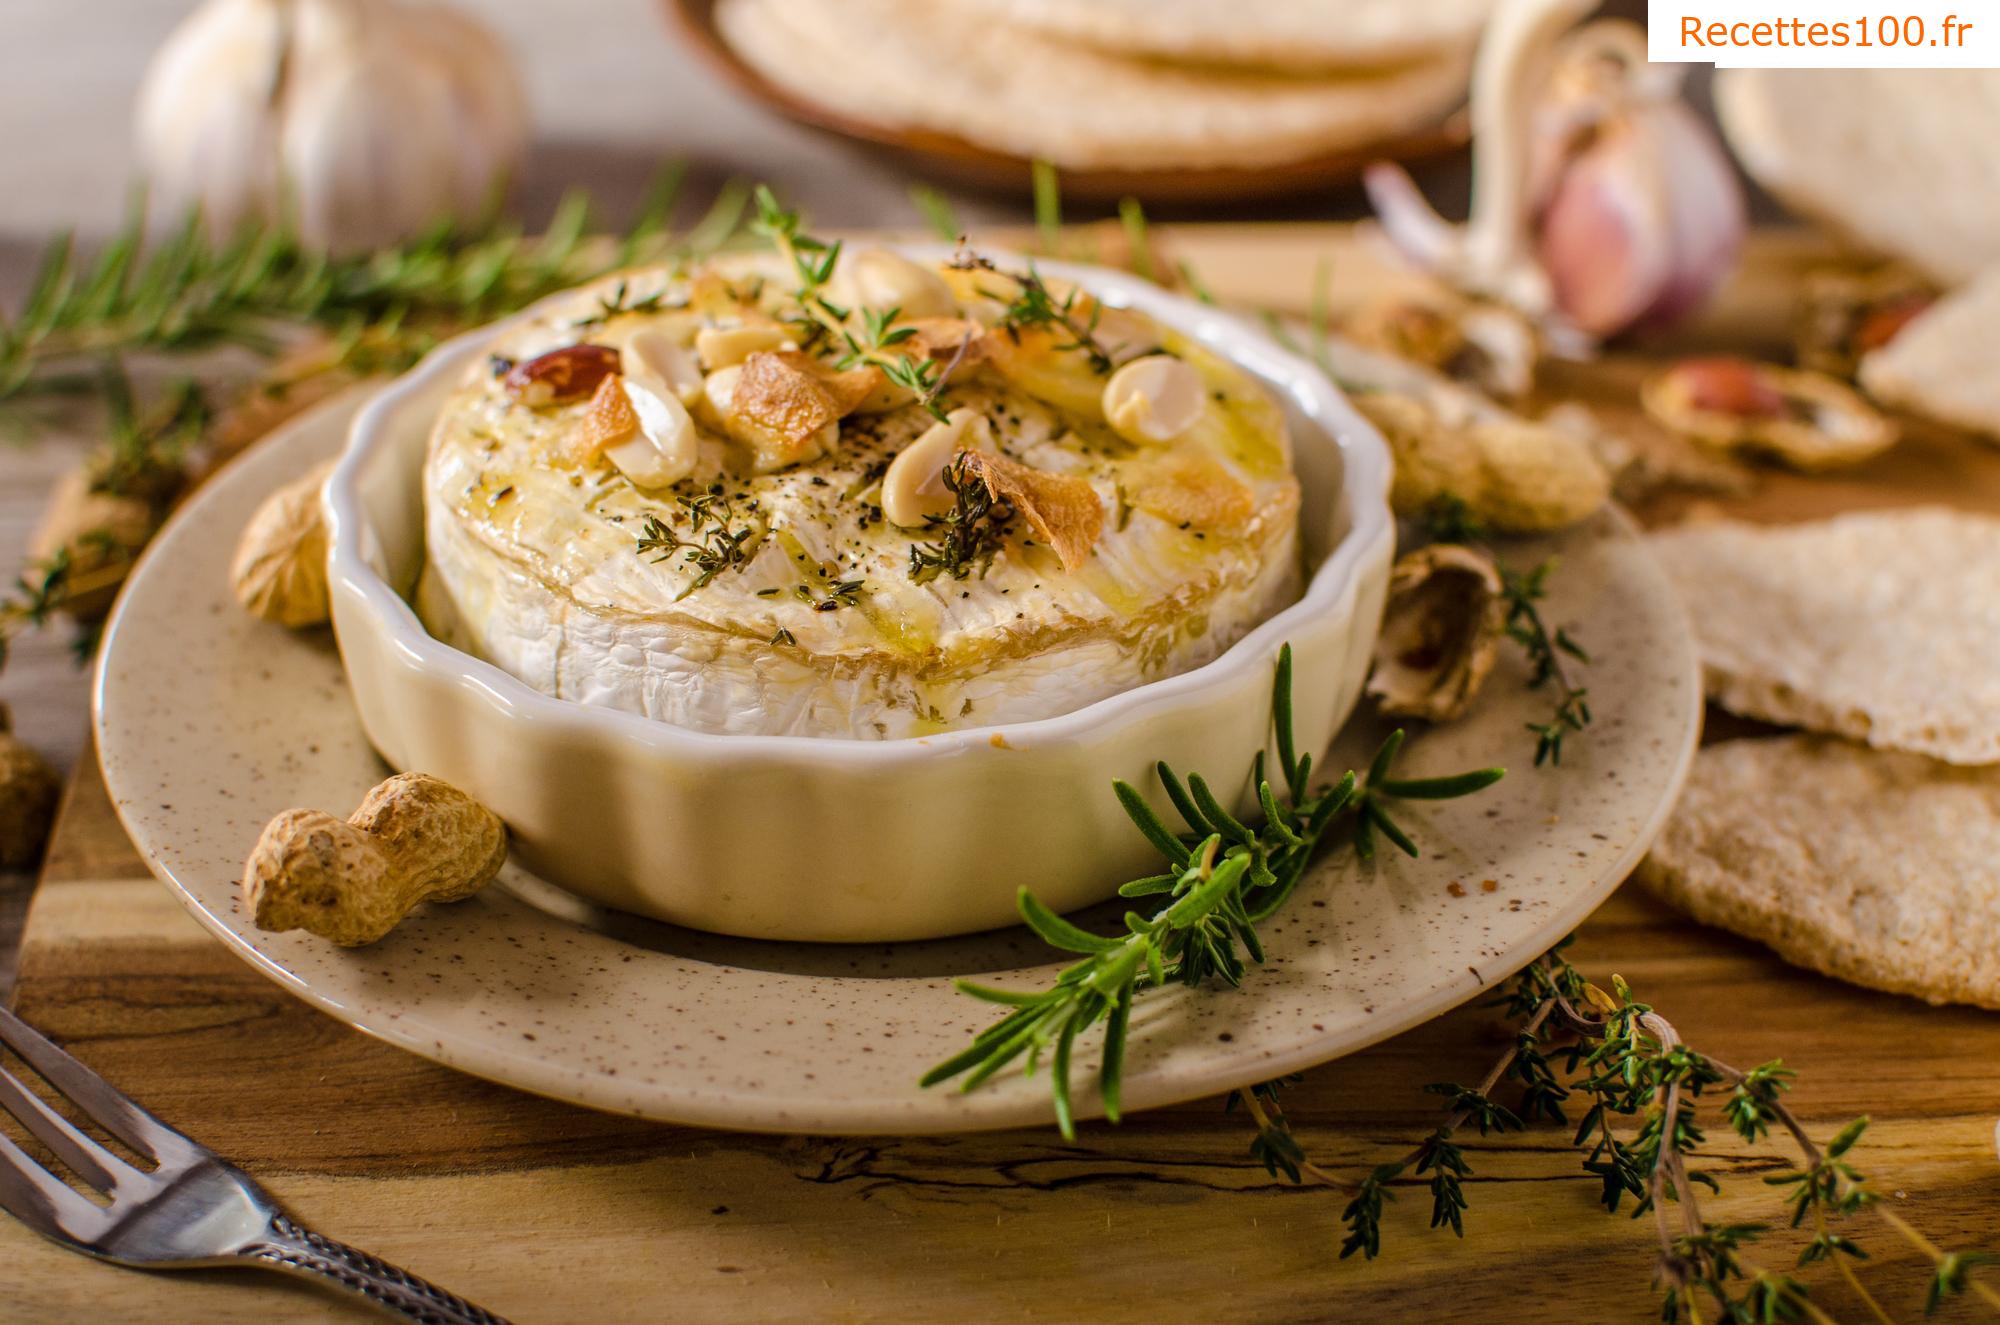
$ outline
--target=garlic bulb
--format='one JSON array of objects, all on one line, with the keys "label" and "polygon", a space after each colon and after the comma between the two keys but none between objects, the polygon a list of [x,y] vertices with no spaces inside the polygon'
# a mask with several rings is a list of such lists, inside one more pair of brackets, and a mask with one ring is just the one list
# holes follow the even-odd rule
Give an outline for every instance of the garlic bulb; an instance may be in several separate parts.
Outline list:
[{"label": "garlic bulb", "polygon": [[1470,293],[1502,300],[1541,322],[1558,345],[1576,350],[1629,329],[1671,321],[1696,309],[1731,271],[1746,226],[1745,205],[1738,180],[1714,135],[1679,98],[1682,67],[1647,64],[1644,32],[1626,21],[1604,20],[1564,35],[1596,0],[1504,0],[1482,42],[1473,84],[1474,188],[1472,215],[1464,227],[1448,225],[1425,202],[1404,170],[1384,163],[1370,168],[1365,182],[1385,232],[1409,258]]},{"label": "garlic bulb", "polygon": [[445,217],[467,217],[489,204],[523,154],[528,135],[525,97],[506,51],[488,31],[462,14],[419,0],[207,0],[159,50],[140,89],[136,126],[140,161],[160,199],[175,207],[198,205],[211,223],[224,228],[250,218],[293,221],[309,242],[347,250],[389,245]]}]

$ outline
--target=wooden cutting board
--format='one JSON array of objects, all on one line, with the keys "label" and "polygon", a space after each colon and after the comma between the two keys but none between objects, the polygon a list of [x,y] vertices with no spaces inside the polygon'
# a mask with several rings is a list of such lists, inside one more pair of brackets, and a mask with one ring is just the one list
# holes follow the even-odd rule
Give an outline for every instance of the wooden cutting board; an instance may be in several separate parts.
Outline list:
[{"label": "wooden cutting board", "polygon": [[[70,788],[21,951],[18,1009],[160,1115],[245,1166],[307,1222],[423,1273],[520,1322],[994,1320],[1135,1322],[1182,1314],[1247,1321],[1411,1320],[1641,1322],[1656,1319],[1650,1225],[1603,1214],[1564,1128],[1472,1141],[1466,1238],[1427,1229],[1428,1194],[1407,1182],[1388,1212],[1381,1260],[1338,1260],[1344,1192],[1271,1178],[1247,1155],[1248,1129],[1210,1100],[1087,1128],[1074,1146],[1047,1129],[961,1138],[828,1140],[733,1136],[600,1115],[467,1078],[374,1041],[298,1003],[210,940],[150,876],[118,825],[93,765]],[[1802,1075],[1795,1103],[1822,1137],[1862,1112],[1876,1120],[1856,1159],[1906,1217],[1947,1248],[1999,1247],[2000,1016],[1864,992],[1789,968],[1754,945],[1690,924],[1627,888],[1584,925],[1572,957],[1601,981],[1620,972],[1699,1048],[1742,1066],[1781,1056]],[[1471,1007],[1312,1074],[1287,1097],[1301,1140],[1319,1165],[1353,1177],[1402,1152],[1440,1118],[1427,1082],[1477,1079],[1505,1044],[1492,1012]],[[369,1320],[367,1312],[289,1281],[243,1275],[154,1276],[88,1263],[0,1220],[0,1320]],[[1759,518],[1792,519],[1860,506],[1940,499],[2000,511],[2000,453],[1937,430],[1920,430],[1892,456],[1834,479],[1765,478],[1754,492],[1721,504]],[[1170,241],[1225,298],[1302,310],[1315,263],[1330,254],[1343,298],[1400,280],[1351,228],[1186,228]],[[1703,335],[1756,347],[1783,335],[1787,278],[1814,250],[1782,237],[1764,242]],[[1704,1203],[1716,1220],[1772,1220],[1771,1158],[1719,1140],[1702,1158],[1728,1194]],[[1898,1319],[1917,1319],[1928,1263],[1869,1220],[1854,1229],[1875,1255],[1860,1272]],[[1565,378],[1615,420],[1625,418],[1645,360],[1619,358]],[[1839,1280],[1819,1274],[1814,1295],[1836,1320],[1862,1318]],[[1758,1260],[1786,1266],[1800,1239],[1775,1233]],[[1981,1319],[1961,1302],[1938,1319]]]}]

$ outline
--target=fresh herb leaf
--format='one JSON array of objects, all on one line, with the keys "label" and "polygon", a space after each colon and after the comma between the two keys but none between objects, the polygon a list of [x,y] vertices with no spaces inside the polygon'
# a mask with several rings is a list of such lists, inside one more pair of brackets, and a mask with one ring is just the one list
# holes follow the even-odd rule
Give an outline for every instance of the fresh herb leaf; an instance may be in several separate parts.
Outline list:
[{"label": "fresh herb leaf", "polygon": [[955,502],[951,510],[940,516],[926,516],[927,528],[936,536],[934,541],[912,543],[908,573],[912,582],[921,585],[943,576],[960,581],[976,573],[982,577],[1002,545],[1014,513],[1006,502],[996,502],[986,484],[967,475],[962,454],[953,458],[941,472],[941,480]]},{"label": "fresh herb leaf", "polygon": [[[923,1078],[925,1087],[958,1077],[967,1091],[1024,1056],[1030,1071],[1053,1049],[1057,1122],[1065,1137],[1074,1137],[1068,1050],[1079,1033],[1127,1006],[1139,992],[1171,982],[1195,987],[1214,980],[1234,986],[1265,956],[1255,926],[1284,903],[1316,857],[1322,838],[1344,824],[1358,847],[1368,826],[1381,827],[1401,843],[1409,840],[1388,813],[1394,794],[1381,785],[1403,743],[1400,730],[1384,743],[1365,778],[1351,771],[1334,785],[1310,790],[1309,765],[1296,757],[1290,722],[1290,646],[1281,651],[1274,682],[1272,708],[1286,789],[1283,798],[1260,772],[1256,793],[1267,817],[1255,830],[1229,814],[1199,775],[1182,780],[1168,767],[1159,770],[1170,799],[1194,832],[1177,836],[1135,789],[1120,782],[1113,787],[1133,824],[1163,856],[1171,871],[1126,884],[1123,895],[1156,898],[1152,913],[1128,912],[1124,934],[1093,935],[1054,915],[1024,886],[1017,901],[1024,921],[1053,946],[1087,954],[1044,992],[1001,995],[1012,1011]],[[1100,1091],[1121,1079],[1127,1042],[1121,1020],[1117,1035],[1107,1035],[1098,1072]],[[1491,785],[1502,772],[1490,770],[1458,780],[1471,789]],[[1455,1173],[1449,1154],[1441,1151],[1432,1158],[1440,1173]],[[993,999],[997,991],[960,985],[971,996]],[[1283,1142],[1267,1143],[1281,1154]]]}]

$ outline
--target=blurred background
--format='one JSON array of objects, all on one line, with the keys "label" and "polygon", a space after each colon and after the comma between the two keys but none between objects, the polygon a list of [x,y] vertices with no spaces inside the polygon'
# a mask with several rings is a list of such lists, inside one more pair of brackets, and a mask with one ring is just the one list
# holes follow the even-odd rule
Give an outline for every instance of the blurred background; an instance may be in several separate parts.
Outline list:
[{"label": "blurred background", "polygon": [[[719,42],[704,48],[661,0],[455,0],[454,7],[486,25],[503,42],[527,94],[529,144],[508,206],[530,228],[544,222],[565,189],[588,189],[606,225],[631,217],[663,162],[685,162],[684,221],[728,178],[771,181],[822,226],[920,226],[910,186],[927,179],[943,188],[966,225],[1025,220],[1032,212],[1025,178],[967,189],[869,146],[799,125],[720,71]],[[199,7],[193,0],[7,0],[8,40],[0,45],[0,296],[0,306],[15,306],[31,277],[35,258],[56,231],[74,230],[85,247],[116,231],[142,172],[133,128],[142,79],[170,34]],[[1368,215],[1368,204],[1353,176],[1367,149],[1339,168],[1299,171],[1278,189],[1204,185],[1191,201],[1169,171],[1153,173],[1162,197],[1137,186],[1154,218],[1343,219]],[[20,638],[0,692],[13,705],[22,736],[64,768],[75,762],[83,735],[78,716],[79,675],[61,632],[31,632]],[[19,565],[51,484],[76,459],[75,438],[44,433],[0,453],[0,564]],[[1468,153],[1431,137],[1412,171],[1446,215],[1462,214],[1468,190]],[[1065,215],[1079,219],[1112,213],[1121,190],[1115,178],[1106,189],[1065,189]],[[1644,0],[1612,0],[1602,12],[1644,18]],[[1707,114],[1706,70],[1697,72],[1690,95]],[[182,96],[196,96],[209,74],[183,78]],[[700,21],[712,6],[682,5]]]},{"label": "blurred background", "polygon": [[[484,21],[509,45],[532,100],[533,144],[515,206],[526,218],[544,217],[563,188],[588,186],[613,220],[630,213],[662,160],[683,159],[693,168],[691,198],[728,175],[782,181],[788,194],[828,226],[918,221],[907,199],[912,172],[870,151],[800,127],[741,95],[675,29],[661,0],[455,0],[455,7]],[[0,53],[0,183],[0,242],[37,244],[56,227],[103,234],[119,223],[137,173],[132,128],[138,86],[149,61],[176,25],[198,6],[189,0],[7,0],[8,37]],[[1327,219],[1366,215],[1359,187],[1305,185],[1291,197],[1238,199],[1196,207],[1148,202],[1159,213]],[[969,220],[1026,217],[1030,201],[1023,191],[962,195],[963,212]],[[1448,207],[1464,167],[1451,159],[1422,168],[1420,177]],[[1644,19],[1646,0],[1610,0],[1600,12]],[[1075,212],[1090,215],[1092,204],[1079,199]]]}]

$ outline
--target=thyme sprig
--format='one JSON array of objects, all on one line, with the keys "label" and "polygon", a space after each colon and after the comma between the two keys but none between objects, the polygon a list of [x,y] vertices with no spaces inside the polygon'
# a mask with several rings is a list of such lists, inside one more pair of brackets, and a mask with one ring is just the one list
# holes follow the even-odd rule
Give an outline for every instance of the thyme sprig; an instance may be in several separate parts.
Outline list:
[{"label": "thyme sprig", "polygon": [[[1472,1124],[1482,1132],[1520,1130],[1540,1119],[1567,1125],[1566,1102],[1588,1102],[1573,1136],[1585,1170],[1599,1181],[1599,1201],[1610,1214],[1630,1203],[1632,1218],[1653,1215],[1658,1246],[1656,1266],[1664,1320],[1755,1322],[1827,1318],[1798,1272],[1829,1264],[1877,1321],[1892,1319],[1862,1283],[1855,1267],[1868,1256],[1844,1221],[1871,1213],[1933,1263],[1924,1301],[1927,1314],[1948,1298],[1968,1293],[2000,1312],[2000,1293],[1972,1275],[2000,1255],[1943,1251],[1882,1201],[1850,1159],[1869,1122],[1853,1120],[1821,1145],[1785,1102],[1796,1075],[1779,1060],[1741,1070],[1685,1045],[1674,1026],[1615,976],[1609,993],[1591,984],[1563,956],[1567,941],[1525,969],[1497,1001],[1517,1028],[1512,1042],[1476,1088],[1441,1083],[1427,1089],[1448,1099],[1447,1119],[1399,1160],[1379,1166],[1353,1185],[1310,1161],[1268,1083],[1233,1093],[1258,1128],[1250,1152],[1270,1172],[1347,1191],[1341,1256],[1380,1254],[1384,1207],[1405,1177],[1428,1178],[1432,1225],[1462,1234],[1470,1161],[1453,1136]],[[1709,1224],[1701,1214],[1698,1189],[1720,1190],[1715,1176],[1690,1166],[1705,1137],[1697,1112],[1702,1101],[1721,1094],[1720,1116],[1746,1144],[1761,1145],[1783,1132],[1801,1157],[1797,1167],[1763,1179],[1780,1192],[1789,1227],[1810,1229],[1811,1237],[1788,1270],[1759,1266],[1748,1255],[1768,1227],[1757,1223]],[[1495,1092],[1507,1081],[1519,1082],[1519,1101],[1512,1110],[1496,1101]],[[1618,1135],[1617,1123],[1637,1124],[1629,1138]]]},{"label": "thyme sprig", "polygon": [[960,1052],[923,1076],[925,1087],[962,1076],[961,1088],[970,1091],[1024,1055],[1030,1072],[1051,1056],[1050,1086],[1058,1125],[1065,1137],[1075,1137],[1071,1063],[1076,1037],[1102,1020],[1106,1027],[1097,1080],[1105,1115],[1118,1120],[1129,1015],[1139,992],[1173,983],[1194,987],[1215,980],[1234,986],[1265,956],[1256,927],[1285,903],[1315,858],[1323,838],[1337,827],[1347,832],[1359,856],[1373,856],[1377,833],[1413,857],[1420,849],[1389,811],[1396,800],[1456,798],[1485,789],[1504,775],[1500,768],[1412,781],[1390,776],[1404,739],[1400,729],[1386,739],[1365,771],[1348,770],[1337,782],[1314,789],[1312,756],[1297,754],[1292,717],[1292,654],[1286,645],[1277,663],[1271,704],[1283,796],[1267,777],[1265,753],[1258,751],[1251,774],[1263,820],[1254,828],[1232,815],[1200,774],[1183,779],[1163,761],[1155,769],[1165,794],[1187,830],[1179,833],[1157,814],[1140,791],[1120,779],[1113,790],[1138,831],[1162,854],[1166,870],[1122,885],[1118,893],[1154,909],[1127,911],[1123,934],[1096,935],[1057,915],[1023,886],[1016,901],[1024,922],[1054,948],[1085,955],[1043,992],[1003,990],[960,979],[955,986],[969,996],[1012,1009]]},{"label": "thyme sprig", "polygon": [[747,565],[760,545],[764,531],[756,521],[747,521],[737,526],[735,512],[721,484],[713,484],[704,494],[677,496],[689,528],[686,537],[655,514],[647,514],[635,546],[638,554],[659,553],[652,559],[658,563],[681,551],[683,562],[696,571],[695,577],[674,597],[677,602],[711,583],[722,571]]},{"label": "thyme sprig", "polygon": [[1535,765],[1560,765],[1566,737],[1581,733],[1594,721],[1586,687],[1577,683],[1572,665],[1590,663],[1590,653],[1562,626],[1551,627],[1540,607],[1547,597],[1547,585],[1559,562],[1549,557],[1525,572],[1512,569],[1492,553],[1489,534],[1462,500],[1448,494],[1430,502],[1417,519],[1423,533],[1432,542],[1487,546],[1502,579],[1503,628],[1508,638],[1522,649],[1530,668],[1529,689],[1554,688],[1555,703],[1548,719],[1524,724],[1537,738]]},{"label": "thyme sprig", "polygon": [[959,270],[992,272],[1012,283],[1009,289],[978,288],[979,294],[1005,306],[996,326],[1017,341],[1024,330],[1046,326],[1067,335],[1069,340],[1052,345],[1057,350],[1078,350],[1085,354],[1094,373],[1108,374],[1115,364],[1110,350],[1096,338],[1104,306],[1092,298],[1085,308],[1086,295],[1074,288],[1058,299],[1031,259],[1025,272],[1001,272],[990,259],[962,248],[951,264]]},{"label": "thyme sprig", "polygon": [[941,480],[955,503],[943,516],[925,516],[927,527],[936,533],[936,541],[911,544],[908,577],[919,586],[942,576],[961,581],[976,573],[982,577],[1002,545],[1014,511],[1008,503],[996,501],[986,483],[966,475],[962,454],[953,457],[941,472]]},{"label": "thyme sprig", "polygon": [[1560,764],[1565,736],[1583,732],[1593,719],[1586,689],[1574,681],[1569,662],[1590,663],[1589,653],[1562,626],[1551,629],[1539,607],[1547,595],[1546,582],[1558,563],[1551,557],[1524,573],[1501,566],[1506,635],[1523,649],[1530,666],[1529,688],[1538,689],[1552,684],[1557,699],[1550,719],[1527,726],[1537,737],[1536,765]]},{"label": "thyme sprig", "polygon": [[896,349],[916,336],[915,328],[898,324],[902,310],[851,310],[833,301],[827,292],[842,255],[842,241],[825,242],[805,232],[801,213],[783,208],[767,185],[755,190],[756,213],[750,229],[771,243],[791,269],[796,281],[792,296],[797,310],[790,320],[808,349],[826,352],[836,368],[843,370],[866,365],[879,369],[890,382],[905,389],[940,422],[947,416],[940,398],[957,359],[946,365]]}]

